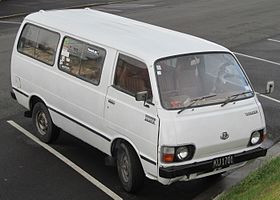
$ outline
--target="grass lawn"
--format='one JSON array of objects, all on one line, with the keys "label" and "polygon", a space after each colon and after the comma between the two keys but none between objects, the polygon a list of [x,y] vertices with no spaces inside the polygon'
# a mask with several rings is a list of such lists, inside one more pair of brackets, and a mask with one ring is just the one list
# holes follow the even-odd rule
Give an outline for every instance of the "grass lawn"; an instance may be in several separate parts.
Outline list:
[{"label": "grass lawn", "polygon": [[221,196],[218,200],[279,200],[280,198],[280,157],[277,157],[269,162],[259,169],[252,173],[247,177],[239,184],[235,186],[229,191]]}]

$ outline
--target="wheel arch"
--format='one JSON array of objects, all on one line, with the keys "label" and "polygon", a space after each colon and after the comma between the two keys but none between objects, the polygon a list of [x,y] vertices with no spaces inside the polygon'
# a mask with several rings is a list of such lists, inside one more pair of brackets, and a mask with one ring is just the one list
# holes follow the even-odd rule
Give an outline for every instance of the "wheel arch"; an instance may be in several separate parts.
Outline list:
[{"label": "wheel arch", "polygon": [[126,143],[131,146],[137,155],[140,163],[141,163],[142,168],[144,171],[145,172],[143,165],[141,161],[140,152],[136,146],[137,145],[134,145],[132,141],[127,138],[119,136],[119,137],[114,138],[111,144],[111,148],[110,149],[111,156],[115,158],[116,157],[118,148],[121,142],[122,144],[122,142]]},{"label": "wheel arch", "polygon": [[36,103],[41,102],[46,105],[45,100],[43,100],[43,98],[38,95],[34,94],[32,95],[31,96],[29,100],[29,111],[32,113],[34,107]]},{"label": "wheel arch", "polygon": [[140,158],[138,149],[136,147],[130,140],[124,137],[119,136],[119,137],[114,138],[111,143],[110,152],[112,156],[115,156],[116,151],[118,147],[121,142],[124,142],[128,144],[133,147],[134,151],[137,153],[139,158]]}]

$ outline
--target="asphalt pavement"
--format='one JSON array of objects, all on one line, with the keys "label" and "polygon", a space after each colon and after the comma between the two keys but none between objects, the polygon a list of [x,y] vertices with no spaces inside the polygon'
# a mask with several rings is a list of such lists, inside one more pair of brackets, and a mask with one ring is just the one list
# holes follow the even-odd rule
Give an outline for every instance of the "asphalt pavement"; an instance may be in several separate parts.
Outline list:
[{"label": "asphalt pavement", "polygon": [[19,16],[34,12],[41,10],[62,9],[69,8],[90,7],[90,6],[103,5],[115,3],[125,1],[123,0],[69,0],[65,1],[47,0],[26,0],[22,1],[18,0],[5,0],[0,3],[0,19],[6,18],[8,17]]},{"label": "asphalt pavement", "polygon": [[[280,48],[280,5],[278,0],[249,0],[245,1],[239,0],[235,1],[217,0],[193,0],[189,1],[179,0],[167,1],[142,0],[130,2],[104,5],[93,8],[172,29],[202,37],[223,45],[235,52],[248,75],[256,91],[260,92],[264,91],[266,81],[275,80],[275,92],[268,96],[259,97],[264,109],[269,137],[273,143],[279,142],[280,130],[279,120],[280,114],[280,58],[279,54]],[[111,199],[107,194],[59,159],[19,131],[6,122],[12,120],[31,133],[35,132],[30,119],[23,117],[23,108],[10,98],[10,58],[15,35],[22,17],[12,17],[0,20],[0,156],[0,199],[7,200],[28,199]],[[226,174],[220,177],[213,177],[187,182],[176,183],[170,186],[164,186],[154,181],[146,180],[144,188],[136,195],[131,195],[124,192],[120,185],[115,168],[104,165],[105,155],[94,148],[63,132],[57,141],[49,146],[66,157],[123,199],[187,199],[206,200],[211,199],[241,180],[250,172],[262,164],[264,159],[257,159],[241,169]],[[36,1],[25,1],[7,0],[0,2],[0,16],[9,11],[26,12],[32,12],[36,10],[75,6],[93,1],[38,1],[37,7],[32,5]],[[270,156],[277,155],[280,149],[277,143],[269,152]],[[1,7],[8,2],[14,4],[9,7]],[[22,10],[15,10],[16,6]]]}]

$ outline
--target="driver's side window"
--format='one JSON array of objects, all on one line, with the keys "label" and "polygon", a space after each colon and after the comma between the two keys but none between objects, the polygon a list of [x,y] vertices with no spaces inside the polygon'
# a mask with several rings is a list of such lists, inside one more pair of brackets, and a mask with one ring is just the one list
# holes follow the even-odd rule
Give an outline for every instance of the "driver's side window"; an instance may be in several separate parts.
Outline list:
[{"label": "driver's side window", "polygon": [[138,60],[128,56],[121,54],[119,54],[119,55],[115,72],[114,82],[114,86],[118,89],[130,95],[135,96],[136,92],[148,91],[148,98],[151,99],[152,97],[151,87],[150,80],[147,67],[144,63]]}]

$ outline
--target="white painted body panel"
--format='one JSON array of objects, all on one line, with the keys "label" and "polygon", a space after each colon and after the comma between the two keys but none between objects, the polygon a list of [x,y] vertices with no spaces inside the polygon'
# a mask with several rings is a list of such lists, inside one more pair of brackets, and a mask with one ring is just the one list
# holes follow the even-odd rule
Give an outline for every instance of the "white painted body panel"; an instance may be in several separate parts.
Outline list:
[{"label": "white painted body panel", "polygon": [[[118,90],[113,87],[109,87],[107,96],[106,101],[105,114],[105,118],[108,129],[108,132],[112,132],[115,138],[123,138],[131,143],[138,154],[147,158],[155,163],[157,162],[157,149],[158,131],[159,121],[157,117],[157,112],[155,106],[149,104],[149,108],[145,107],[142,102],[135,101],[135,98],[122,92]],[[148,162],[143,159],[140,159],[146,173],[153,176],[157,176],[157,171],[156,166]],[[154,124],[145,121],[145,116],[148,115],[154,119],[155,119]],[[109,101],[113,101],[114,105],[108,102]]]},{"label": "white painted body panel", "polygon": [[[186,144],[195,144],[196,148],[196,152],[193,159],[198,159],[207,157],[236,150],[240,150],[247,147],[252,131],[263,129],[264,125],[260,114],[250,116],[246,116],[245,113],[256,110],[258,110],[254,97],[246,100],[230,103],[223,107],[219,105],[200,107],[186,110],[179,114],[175,111],[162,111],[158,113],[162,123],[160,138],[161,145],[169,145],[178,146]],[[227,132],[229,135],[229,139],[225,140],[221,140],[220,137],[223,132]]]},{"label": "white painted body panel", "polygon": [[[264,128],[264,124],[258,107],[254,98],[248,99],[231,103],[223,107],[220,105],[208,106],[186,110],[179,114],[175,111],[167,112],[163,110],[159,112],[159,116],[162,122],[160,140],[161,145],[169,145],[178,146],[186,144],[195,144],[196,148],[196,151],[193,159],[198,160],[206,158],[213,157],[232,152],[233,151],[242,151],[247,148],[248,143],[252,132],[259,130]],[[229,139],[225,140],[221,140],[220,137],[222,132],[229,132]],[[253,110],[258,110],[258,114],[250,116],[244,114]]]}]

